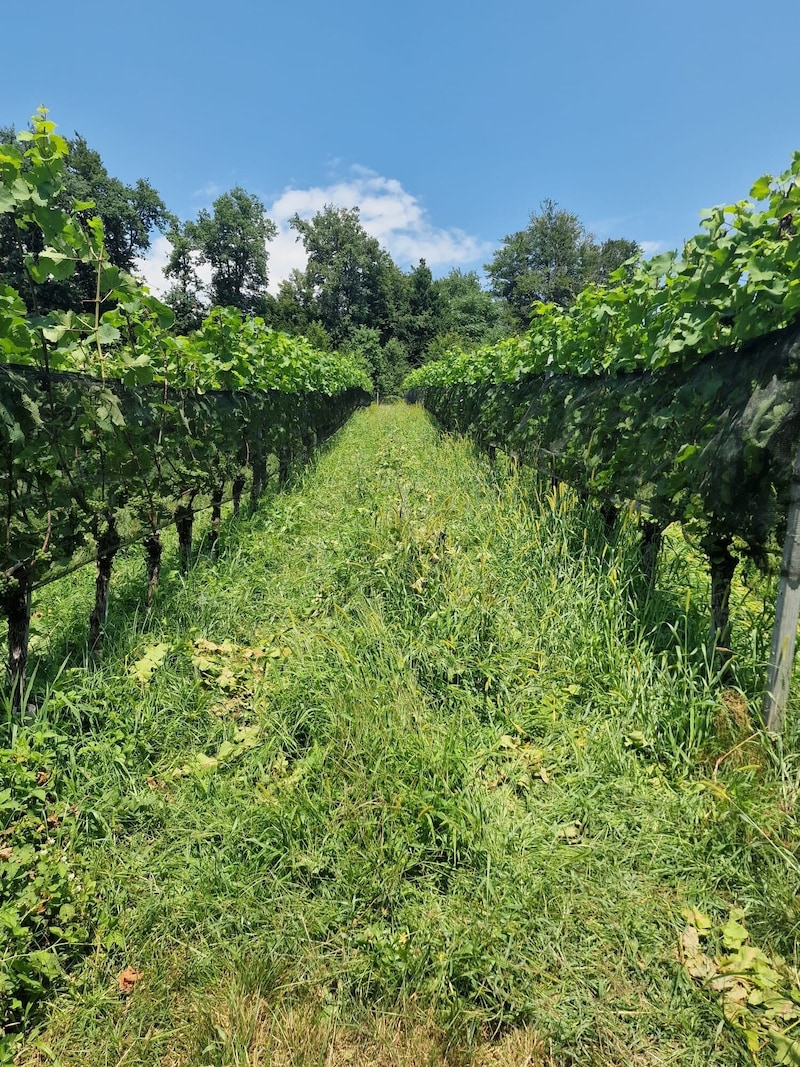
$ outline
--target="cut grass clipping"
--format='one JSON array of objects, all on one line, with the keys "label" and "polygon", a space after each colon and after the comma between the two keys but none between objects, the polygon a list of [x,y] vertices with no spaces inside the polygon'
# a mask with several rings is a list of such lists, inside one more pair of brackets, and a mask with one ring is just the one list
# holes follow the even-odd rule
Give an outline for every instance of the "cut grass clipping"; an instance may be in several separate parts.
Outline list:
[{"label": "cut grass clipping", "polygon": [[[3,765],[16,768],[11,794],[37,813],[7,818],[5,974],[11,1020],[29,1013],[25,1041],[14,1021],[7,1027],[5,1053],[19,1064],[234,1065],[725,1065],[799,1062],[796,935],[798,923],[797,745],[790,729],[780,751],[764,743],[750,720],[764,642],[757,591],[743,589],[732,660],[721,679],[704,656],[703,580],[681,538],[668,539],[655,592],[640,577],[633,519],[607,543],[601,518],[568,492],[475,457],[467,443],[440,438],[421,411],[397,405],[360,412],[298,483],[231,528],[217,557],[201,556],[186,579],[169,569],[152,611],[141,607],[141,561],[134,552],[121,566],[104,660],[88,668],[72,653],[93,581],[90,573],[44,591],[37,609],[38,684],[55,679],[34,721],[9,736]],[[40,905],[46,926],[29,929]]]}]

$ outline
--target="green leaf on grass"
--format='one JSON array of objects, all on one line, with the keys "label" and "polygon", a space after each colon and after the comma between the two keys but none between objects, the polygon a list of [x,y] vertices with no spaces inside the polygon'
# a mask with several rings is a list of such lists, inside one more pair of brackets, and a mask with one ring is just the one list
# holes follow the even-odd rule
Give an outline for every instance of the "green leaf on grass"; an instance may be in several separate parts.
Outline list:
[{"label": "green leaf on grass", "polygon": [[142,685],[147,685],[150,681],[154,672],[164,661],[170,649],[170,645],[162,642],[148,647],[145,653],[131,668],[129,674]]}]

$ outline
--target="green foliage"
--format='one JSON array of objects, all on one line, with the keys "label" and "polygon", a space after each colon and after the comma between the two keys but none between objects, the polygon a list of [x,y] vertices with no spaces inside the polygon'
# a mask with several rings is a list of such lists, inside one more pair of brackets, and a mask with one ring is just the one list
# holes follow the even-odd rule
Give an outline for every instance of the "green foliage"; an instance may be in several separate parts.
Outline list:
[{"label": "green foliage", "polygon": [[[687,921],[681,940],[682,961],[688,974],[719,998],[726,1021],[742,1034],[755,1064],[759,1063],[764,1050],[770,1046],[776,1064],[800,1064],[800,1042],[795,1035],[800,1018],[800,975],[793,965],[780,957],[771,958],[751,942],[751,934],[743,924],[745,913],[742,908],[732,908],[726,923],[718,925],[697,909],[687,908],[683,913]],[[719,953],[715,958],[704,951],[709,940],[719,945]]]},{"label": "green foliage", "polygon": [[703,234],[687,242],[680,260],[673,252],[617,271],[612,289],[589,285],[566,310],[553,303],[539,305],[526,337],[468,354],[458,349],[414,372],[406,381],[446,425],[473,431],[482,442],[500,442],[589,491],[613,500],[637,499],[662,526],[675,519],[704,522],[715,534],[742,537],[759,557],[786,515],[790,443],[795,436],[799,416],[796,330],[787,329],[800,311],[800,241],[791,222],[800,200],[800,152],[779,179],[761,179],[753,189],[766,203],[744,201],[708,212]]},{"label": "green foliage", "polygon": [[[308,252],[308,265],[305,271],[296,271],[280,285],[277,297],[267,297],[263,317],[278,329],[308,336],[318,323],[329,340],[340,347],[359,347],[364,345],[364,330],[376,332],[378,345],[391,353],[392,370],[378,391],[397,392],[397,375],[404,359],[412,367],[425,363],[434,340],[450,331],[463,345],[470,345],[502,335],[500,306],[481,287],[476,273],[466,274],[454,269],[445,279],[434,280],[424,260],[406,274],[400,271],[385,250],[363,229],[357,211],[328,206],[308,221],[295,217],[292,222]],[[374,355],[369,358],[377,369],[378,363]]]},{"label": "green foliage", "polygon": [[[450,347],[473,347],[499,339],[498,332],[502,330],[500,304],[482,287],[477,273],[473,271],[466,273],[455,267],[445,276],[434,283],[439,293],[442,306],[442,313],[437,340],[443,336],[451,336]],[[428,358],[439,358],[438,353],[433,355],[429,345]]]},{"label": "green foliage", "polygon": [[85,139],[77,134],[68,143],[69,151],[65,161],[64,188],[67,210],[79,203],[91,203],[86,216],[93,211],[102,219],[106,249],[110,262],[129,273],[134,270],[136,258],[142,255],[150,246],[150,234],[154,229],[165,230],[175,221],[160,196],[147,180],[139,178],[133,186],[127,186],[119,180],[109,175],[98,153],[89,147]]},{"label": "green foliage", "polygon": [[[210,304],[235,307],[244,312],[255,312],[261,310],[265,296],[268,277],[266,243],[277,235],[277,227],[265,214],[265,207],[258,197],[238,186],[214,200],[211,212],[202,209],[196,221],[184,224],[183,235],[199,255],[200,260],[211,267]],[[183,244],[179,241],[172,254],[168,267],[179,279],[184,278],[184,292],[188,275]]]},{"label": "green foliage", "polygon": [[348,209],[327,205],[309,221],[294,215],[291,223],[305,247],[309,259],[305,271],[294,271],[288,281],[282,282],[279,290],[278,303],[302,320],[308,321],[319,320],[336,346],[345,344],[361,325],[378,330],[384,342],[390,335],[396,288],[401,282],[400,272],[375,238],[368,235],[361,224],[358,209]]},{"label": "green foliage", "polygon": [[374,390],[380,397],[399,396],[405,379],[409,371],[409,363],[404,348],[397,338],[390,338],[385,344],[381,344],[380,334],[377,330],[366,327],[360,327],[352,333],[348,348],[354,359],[361,363],[372,381]]},{"label": "green foliage", "polygon": [[425,360],[428,347],[442,328],[444,309],[440,288],[435,284],[430,270],[423,259],[408,275],[404,275],[401,296],[395,316],[394,334],[405,349],[410,367],[418,366]]},{"label": "green foliage", "polygon": [[[41,196],[40,209],[51,203],[85,223],[95,216],[102,220],[106,256],[110,264],[128,272],[134,269],[136,258],[146,251],[154,228],[166,230],[174,221],[160,196],[147,180],[139,179],[132,187],[109,175],[98,153],[90,148],[84,138],[77,134],[72,139],[63,141],[61,147],[67,149],[47,178],[29,152],[19,160],[23,174],[32,168],[28,177]],[[15,288],[43,314],[54,309],[71,310],[78,313],[96,298],[96,279],[90,263],[49,257],[50,272],[35,279],[35,290],[27,267],[32,257],[42,253],[47,240],[41,229],[6,193],[5,205],[0,212],[0,282]],[[16,150],[18,143],[13,129],[0,131],[2,148]],[[35,133],[39,127],[34,123],[28,133]]]},{"label": "green foliage", "polygon": [[167,234],[171,249],[168,262],[164,269],[165,276],[173,281],[173,285],[165,296],[165,303],[172,308],[175,316],[175,332],[180,335],[188,333],[200,327],[203,316],[204,305],[201,282],[197,268],[197,255],[194,243],[186,227],[176,223]]},{"label": "green foliage", "polygon": [[0,839],[0,1034],[23,1023],[45,993],[63,978],[65,968],[78,959],[91,939],[92,901],[97,887],[76,849],[77,811],[63,801],[61,775],[71,747],[70,739],[44,724],[17,730],[11,736],[5,728],[3,746],[0,750]]},{"label": "green foliage", "polygon": [[544,200],[539,214],[532,213],[527,228],[507,236],[489,264],[485,268],[491,280],[493,293],[508,305],[516,329],[525,330],[529,327],[532,305],[542,303],[565,307],[571,305],[579,293],[592,283],[607,283],[623,263],[640,254],[639,245],[623,239],[609,240],[598,246],[593,236],[587,232],[576,215],[559,208],[553,200]]},{"label": "green foliage", "polygon": [[[0,208],[20,231],[38,233],[40,251],[26,254],[25,265],[32,308],[11,286],[0,287],[0,369],[4,386],[0,403],[0,441],[6,457],[0,479],[3,519],[0,595],[5,610],[19,591],[39,581],[51,566],[65,564],[111,528],[158,530],[180,502],[218,487],[249,465],[255,471],[271,453],[300,451],[312,434],[326,437],[351,410],[359,392],[370,385],[360,366],[334,353],[316,351],[306,340],[277,333],[235,307],[215,308],[191,337],[172,336],[173,312],[109,259],[101,217],[84,218],[85,204],[67,212],[60,206],[68,147],[42,111],[34,117],[32,130],[19,135],[20,147],[0,144]],[[40,311],[36,292],[53,278],[67,279],[80,267],[94,276],[94,300],[81,311]],[[247,209],[258,207],[245,197]]]}]

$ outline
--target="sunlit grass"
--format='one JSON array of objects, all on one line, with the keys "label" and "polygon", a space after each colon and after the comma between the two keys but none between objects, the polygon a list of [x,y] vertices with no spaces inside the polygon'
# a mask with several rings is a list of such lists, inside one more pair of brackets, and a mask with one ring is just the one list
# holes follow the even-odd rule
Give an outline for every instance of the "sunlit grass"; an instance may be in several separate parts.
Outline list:
[{"label": "sunlit grass", "polygon": [[[218,559],[203,555],[185,580],[170,565],[153,611],[141,608],[141,562],[132,556],[121,568],[112,623],[102,664],[89,667],[73,654],[40,715],[71,738],[58,787],[75,814],[75,838],[96,879],[95,943],[55,1000],[38,1039],[20,1052],[19,1063],[163,1065],[368,1064],[747,1064],[750,1056],[710,995],[696,988],[678,961],[682,909],[688,903],[723,919],[733,904],[746,909],[750,933],[763,949],[792,958],[800,913],[794,778],[787,758],[753,738],[756,693],[730,688],[758,675],[758,643],[737,634],[735,678],[720,677],[704,655],[703,591],[673,545],[657,590],[642,589],[633,520],[606,544],[599,516],[567,491],[476,459],[466,443],[439,438],[419,409],[375,407],[357,416],[300,482],[230,529]],[[53,671],[77,637],[88,594],[84,579],[41,600],[43,672]],[[137,679],[137,665],[158,644],[167,646],[153,673]],[[121,995],[116,977],[128,965],[143,975],[129,996]]]}]

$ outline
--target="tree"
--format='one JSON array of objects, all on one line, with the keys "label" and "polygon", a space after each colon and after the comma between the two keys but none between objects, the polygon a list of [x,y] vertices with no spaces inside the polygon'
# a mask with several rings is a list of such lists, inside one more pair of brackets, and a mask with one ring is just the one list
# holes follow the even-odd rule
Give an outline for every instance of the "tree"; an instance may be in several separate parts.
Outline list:
[{"label": "tree", "polygon": [[195,222],[187,222],[184,228],[184,236],[199,255],[200,260],[211,267],[210,297],[212,305],[237,307],[247,314],[262,310],[266,295],[268,258],[266,243],[277,235],[275,223],[266,217],[264,205],[258,197],[238,186],[214,200],[211,211],[201,209]]},{"label": "tree", "polygon": [[489,264],[485,265],[495,295],[507,304],[515,327],[523,331],[529,327],[531,305],[536,301],[568,306],[579,292],[591,282],[604,280],[610,272],[607,268],[612,261],[618,266],[618,256],[623,247],[638,253],[638,245],[629,241],[609,241],[598,247],[592,234],[586,231],[578,216],[559,208],[553,200],[542,201],[540,214],[531,213],[529,224],[525,229],[507,236]]},{"label": "tree", "polygon": [[135,269],[135,261],[150,247],[150,235],[155,228],[165,232],[176,221],[157,192],[146,179],[137,179],[135,185],[129,186],[109,175],[98,152],[89,148],[85,138],[76,133],[70,142],[65,171],[65,194],[74,201],[93,201],[95,206],[87,211],[87,215],[99,215],[103,221],[106,250],[112,263],[130,273]]},{"label": "tree", "polygon": [[361,362],[373,382],[374,388],[379,397],[394,396],[399,395],[403,381],[411,368],[401,343],[395,336],[382,345],[379,330],[361,325],[353,331],[347,345],[347,351]]},{"label": "tree", "polygon": [[463,272],[458,268],[454,268],[445,276],[434,283],[440,294],[442,327],[444,333],[453,338],[457,338],[460,344],[467,347],[489,342],[497,338],[502,329],[500,304],[481,285],[477,272]]},{"label": "tree", "polygon": [[405,349],[410,366],[416,367],[425,361],[427,349],[437,334],[441,333],[444,326],[443,317],[444,308],[440,290],[433,279],[432,274],[425,261],[421,259],[418,266],[402,277],[403,281],[396,316],[395,333]]},{"label": "tree", "polygon": [[625,263],[640,258],[643,250],[638,243],[628,239],[606,239],[599,248],[595,267],[593,280],[603,285],[610,285],[610,275]]},{"label": "tree", "polygon": [[174,283],[163,299],[175,312],[175,332],[185,334],[200,327],[207,308],[203,301],[202,292],[203,286],[197,270],[197,255],[192,238],[186,233],[186,227],[177,222],[167,235],[171,248],[169,259],[163,270],[166,277],[173,279]]},{"label": "tree", "polygon": [[378,329],[382,344],[387,341],[392,331],[395,305],[402,278],[391,258],[375,238],[368,235],[361,224],[358,210],[327,205],[308,221],[296,215],[289,222],[304,244],[309,259],[305,271],[295,271],[279,288],[278,303],[285,311],[294,306],[296,318],[321,322],[336,346],[342,345],[359,326]]}]

